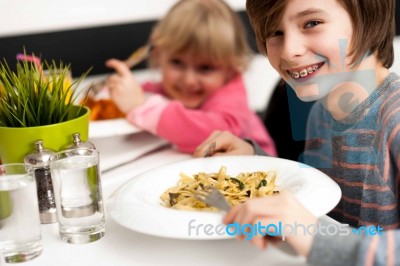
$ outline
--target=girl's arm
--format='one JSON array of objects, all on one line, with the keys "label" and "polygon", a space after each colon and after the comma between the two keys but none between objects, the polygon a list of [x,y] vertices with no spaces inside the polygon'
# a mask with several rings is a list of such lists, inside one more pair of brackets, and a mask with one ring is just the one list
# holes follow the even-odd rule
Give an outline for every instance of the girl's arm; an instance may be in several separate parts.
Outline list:
[{"label": "girl's arm", "polygon": [[187,152],[193,152],[199,144],[203,142],[214,130],[224,131],[228,131],[235,135],[239,136],[243,133],[242,129],[246,127],[242,118],[233,111],[217,110],[199,110],[187,109],[179,101],[171,101],[161,115],[157,130],[157,135],[166,139],[177,146],[180,151]]},{"label": "girl's arm", "polygon": [[116,72],[109,77],[107,81],[107,85],[109,89],[111,98],[117,106],[119,110],[125,113],[129,112],[133,108],[134,108],[143,104],[145,100],[145,98],[142,87],[136,80],[127,65],[122,61],[115,59],[111,59],[106,62],[106,67],[113,68]]},{"label": "girl's arm", "polygon": [[[250,133],[259,132],[260,136],[263,136],[262,130],[265,130],[260,122],[258,129],[254,127],[256,115],[249,110],[247,104],[245,94],[245,89],[237,86],[228,86],[219,90],[198,109],[190,109],[185,107],[181,102],[174,100],[170,100],[161,95],[153,95],[148,98],[144,104],[132,110],[128,113],[127,117],[130,122],[163,138],[166,139],[177,146],[179,150],[186,152],[191,152],[215,130],[228,131],[236,135],[250,135]],[[268,136],[265,131],[264,136]],[[149,91],[145,85],[146,91]]]}]

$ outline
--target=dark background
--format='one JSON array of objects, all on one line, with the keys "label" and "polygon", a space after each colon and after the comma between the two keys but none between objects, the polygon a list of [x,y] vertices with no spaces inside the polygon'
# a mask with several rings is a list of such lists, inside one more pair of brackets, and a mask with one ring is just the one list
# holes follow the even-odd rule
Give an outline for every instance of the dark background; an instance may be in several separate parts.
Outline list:
[{"label": "dark background", "polygon": [[[22,53],[25,47],[27,54],[34,54],[45,60],[53,60],[71,64],[74,78],[79,76],[93,66],[93,68],[90,74],[102,74],[110,71],[104,65],[105,61],[110,58],[115,58],[124,59],[130,55],[132,51],[146,43],[147,39],[155,21],[135,22],[134,23],[70,30],[46,33],[27,35],[0,38],[0,59],[5,58],[11,67],[15,65],[15,58],[17,53]],[[248,38],[252,48],[257,51],[253,32],[251,28],[245,11],[240,11],[239,14],[248,30]],[[397,35],[400,35],[400,5],[396,4],[396,11]],[[137,69],[146,67],[145,63],[136,66]]]},{"label": "dark background", "polygon": [[[65,63],[70,63],[72,67],[73,76],[79,76],[93,66],[93,68],[90,74],[102,74],[110,71],[104,65],[105,61],[110,58],[114,58],[125,59],[137,48],[145,44],[152,29],[156,21],[146,21],[127,24],[86,28],[82,29],[69,30],[46,33],[0,38],[0,59],[5,58],[11,66],[15,65],[17,53],[22,53],[25,47],[27,54],[34,54],[45,60],[63,61]],[[256,49],[253,32],[252,33],[245,11],[239,13],[249,31],[248,37],[253,49]],[[134,68],[142,68],[146,67],[146,63],[142,63]]]}]

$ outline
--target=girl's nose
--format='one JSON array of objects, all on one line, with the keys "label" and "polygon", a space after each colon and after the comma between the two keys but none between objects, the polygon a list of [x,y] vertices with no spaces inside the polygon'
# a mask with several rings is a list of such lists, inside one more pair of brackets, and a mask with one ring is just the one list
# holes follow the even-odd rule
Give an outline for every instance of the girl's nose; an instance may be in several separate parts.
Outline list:
[{"label": "girl's nose", "polygon": [[183,79],[183,80],[186,86],[193,86],[197,84],[197,76],[195,72],[196,71],[190,70],[192,69],[188,69],[184,72]]}]

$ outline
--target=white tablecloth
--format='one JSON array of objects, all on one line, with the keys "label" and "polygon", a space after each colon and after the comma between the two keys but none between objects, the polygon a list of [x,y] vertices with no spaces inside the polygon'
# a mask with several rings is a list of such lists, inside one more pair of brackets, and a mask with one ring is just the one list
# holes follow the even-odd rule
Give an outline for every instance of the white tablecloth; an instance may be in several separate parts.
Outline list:
[{"label": "white tablecloth", "polygon": [[[111,265],[115,266],[136,265],[248,265],[306,265],[304,258],[291,256],[273,247],[263,251],[256,248],[245,241],[238,241],[234,239],[222,240],[179,240],[150,236],[135,232],[121,226],[108,216],[106,211],[106,236],[96,242],[85,244],[69,244],[62,241],[59,237],[57,224],[42,225],[42,242],[44,249],[42,254],[34,260],[21,264],[25,266],[46,266],[81,265],[96,266]],[[169,163],[189,159],[191,155],[179,153],[169,146],[165,146],[142,156],[130,154],[133,161],[120,165],[115,161],[116,167],[106,171],[102,175],[103,198],[105,202],[115,190],[138,174],[149,169]],[[95,141],[100,150],[104,160],[114,154],[122,155],[118,145],[106,145],[111,139],[96,139]],[[131,146],[134,149],[145,149],[135,140],[135,136],[131,136],[125,139],[127,147]],[[136,137],[142,139],[144,135],[137,135]],[[114,138],[117,143],[123,140]],[[125,149],[125,153],[129,154],[129,149]]]}]

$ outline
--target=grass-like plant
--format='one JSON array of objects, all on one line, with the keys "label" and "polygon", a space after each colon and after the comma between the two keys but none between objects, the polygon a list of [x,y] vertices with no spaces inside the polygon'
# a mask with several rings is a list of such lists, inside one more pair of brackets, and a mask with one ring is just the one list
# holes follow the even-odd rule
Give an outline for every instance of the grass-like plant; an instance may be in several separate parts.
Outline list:
[{"label": "grass-like plant", "polygon": [[[76,117],[71,117],[71,108],[76,108],[78,96],[81,92],[78,88],[79,84],[87,75],[89,71],[85,72],[77,81],[72,82],[70,74],[71,66],[61,62],[58,64],[53,60],[50,64],[46,61],[39,66],[33,62],[27,61],[17,61],[16,70],[12,70],[5,60],[0,63],[0,127],[30,127],[48,125],[66,121]],[[47,75],[44,75],[43,66],[46,70]],[[77,115],[82,112],[73,112]]]}]

